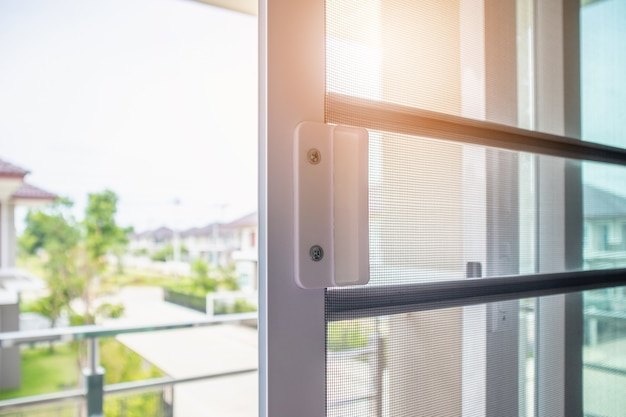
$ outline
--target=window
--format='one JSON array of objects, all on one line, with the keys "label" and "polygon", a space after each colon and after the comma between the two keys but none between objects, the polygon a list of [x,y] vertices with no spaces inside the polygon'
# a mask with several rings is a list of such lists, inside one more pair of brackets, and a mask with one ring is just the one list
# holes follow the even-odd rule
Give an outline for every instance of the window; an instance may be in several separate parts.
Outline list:
[{"label": "window", "polygon": [[[261,131],[267,153],[262,236],[268,237],[261,256],[265,277],[264,382],[268,403],[261,408],[271,415],[321,415],[506,415],[575,416],[598,411],[588,398],[610,384],[607,373],[581,379],[580,375],[608,366],[586,361],[595,353],[583,346],[583,330],[591,324],[580,289],[616,286],[624,281],[619,269],[599,273],[583,252],[585,204],[583,173],[588,162],[623,172],[624,151],[580,142],[580,40],[579,5],[556,1],[492,3],[457,1],[411,3],[388,0],[357,2],[328,0],[295,5],[267,3],[267,73],[265,121]],[[295,126],[304,120],[360,126],[370,130],[370,233],[371,281],[366,287],[319,290],[300,290],[294,283],[290,244],[292,237],[292,139]],[[305,377],[302,387],[287,386],[287,375]],[[613,393],[608,401],[617,409],[620,396]],[[587,226],[590,243],[594,232],[591,216]],[[476,279],[476,264],[481,265],[483,279]]]}]

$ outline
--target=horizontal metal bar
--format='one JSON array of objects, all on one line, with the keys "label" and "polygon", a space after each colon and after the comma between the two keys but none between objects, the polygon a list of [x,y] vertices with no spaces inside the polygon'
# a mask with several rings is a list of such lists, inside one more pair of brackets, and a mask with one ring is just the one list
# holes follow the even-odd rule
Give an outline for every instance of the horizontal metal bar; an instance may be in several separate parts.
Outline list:
[{"label": "horizontal metal bar", "polygon": [[511,150],[589,161],[626,165],[626,150],[571,138],[507,126],[494,123],[439,113],[385,102],[368,100],[329,92],[326,97],[327,122],[371,129],[479,145]]},{"label": "horizontal metal bar", "polygon": [[598,310],[594,308],[585,309],[585,316],[589,318],[601,319],[622,320],[626,320],[626,312],[618,311],[612,311]]},{"label": "horizontal metal bar", "polygon": [[[137,391],[146,391],[151,389],[180,384],[240,375],[250,373],[257,372],[257,368],[239,370],[214,374],[196,376],[184,378],[173,378],[169,377],[157,378],[145,380],[106,385],[104,388],[105,395]],[[0,410],[5,410],[75,400],[83,401],[87,392],[83,389],[74,389],[55,393],[32,396],[0,401]]]},{"label": "horizontal metal bar", "polygon": [[113,394],[125,392],[138,391],[185,383],[195,382],[213,379],[240,375],[257,372],[259,368],[251,368],[215,374],[196,376],[184,378],[176,378],[176,379],[168,377],[122,383],[108,385],[104,387],[105,394]]},{"label": "horizontal metal bar", "polygon": [[599,364],[591,363],[584,363],[584,368],[594,370],[619,376],[626,377],[626,369],[619,368],[615,368],[608,366]]},{"label": "horizontal metal bar", "polygon": [[326,290],[326,320],[335,321],[455,307],[492,302],[573,292],[626,285],[626,269],[608,270],[586,271],[470,279],[438,282],[394,285],[370,285],[361,287],[331,288]]},{"label": "horizontal metal bar", "polygon": [[248,313],[243,313],[219,315],[192,321],[137,325],[105,326],[100,325],[78,326],[27,331],[5,332],[0,334],[0,347],[8,347],[16,345],[43,342],[82,340],[92,338],[112,337],[120,334],[148,332],[178,329],[207,326],[224,323],[245,321],[257,319],[258,315],[256,311]]},{"label": "horizontal metal bar", "polygon": [[62,402],[74,400],[84,400],[85,390],[80,389],[63,391],[50,394],[45,394],[18,398],[0,401],[0,410],[5,410],[30,406],[36,406],[45,404]]},{"label": "horizontal metal bar", "polygon": [[367,346],[369,347],[348,350],[342,351],[327,351],[327,361],[337,360],[341,361],[350,359],[361,358],[365,356],[373,355],[377,353],[377,350],[375,346]]}]

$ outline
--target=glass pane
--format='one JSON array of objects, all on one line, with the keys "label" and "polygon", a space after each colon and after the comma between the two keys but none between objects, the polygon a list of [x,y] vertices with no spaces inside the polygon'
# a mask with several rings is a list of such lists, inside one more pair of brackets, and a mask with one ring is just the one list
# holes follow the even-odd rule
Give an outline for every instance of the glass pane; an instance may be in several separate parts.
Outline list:
[{"label": "glass pane", "polygon": [[156,417],[170,417],[174,415],[173,388],[170,386],[157,389],[118,394],[106,395],[104,402],[104,411],[105,415],[116,416],[148,415]]},{"label": "glass pane", "polygon": [[[329,416],[469,416],[502,415],[510,416],[559,415],[549,408],[550,396],[563,398],[565,379],[556,386],[549,386],[552,377],[563,373],[564,348],[574,352],[583,350],[582,362],[565,366],[582,366],[584,415],[615,417],[624,415],[626,393],[626,287],[605,290],[511,301],[328,323],[327,332],[327,407]],[[584,298],[584,339],[567,339],[552,308],[559,307],[566,298],[575,299]],[[492,320],[504,314],[509,322],[497,324]],[[499,413],[491,413],[499,407]]]},{"label": "glass pane", "polygon": [[580,11],[581,85],[582,139],[618,147],[626,147],[626,125],[623,111],[626,100],[626,81],[623,75],[626,70],[626,49],[624,41],[626,37],[626,2],[622,0],[603,0],[599,1],[584,1]]},{"label": "glass pane", "polygon": [[[626,147],[626,123],[623,116],[623,104],[626,100],[626,85],[623,75],[626,64],[626,51],[623,40],[626,35],[626,2],[622,0],[604,0],[583,3],[580,13],[581,31],[581,67],[582,89],[581,95],[582,113],[582,135],[583,139],[618,147]],[[585,238],[584,253],[586,269],[620,268],[626,266],[626,195],[622,185],[626,179],[624,169],[586,162],[583,169],[585,197],[584,204],[586,215],[584,234]]]},{"label": "glass pane", "polygon": [[626,267],[626,195],[622,185],[626,179],[626,169],[599,164],[585,163],[583,167],[584,189],[584,210],[585,214],[584,231],[584,263],[585,269],[597,269],[620,268]]},{"label": "glass pane", "polygon": [[626,409],[626,287],[620,287],[586,292],[584,299],[585,336],[583,353],[584,363],[583,383],[584,393],[584,415],[614,417],[623,416]]},{"label": "glass pane", "polygon": [[17,407],[4,410],[0,410],[0,417],[58,417],[73,417],[80,416],[84,409],[84,405],[83,401],[75,401],[70,400],[54,405],[41,405]]}]

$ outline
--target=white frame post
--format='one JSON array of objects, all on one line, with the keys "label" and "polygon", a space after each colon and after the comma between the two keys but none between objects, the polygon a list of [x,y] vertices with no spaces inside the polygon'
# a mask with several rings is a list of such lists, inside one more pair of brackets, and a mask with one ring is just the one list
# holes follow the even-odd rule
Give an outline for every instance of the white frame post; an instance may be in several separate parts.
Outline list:
[{"label": "white frame post", "polygon": [[260,2],[259,19],[260,58],[259,177],[259,224],[260,228],[259,263],[260,282],[259,293],[259,377],[260,417],[318,417],[326,414],[324,290],[305,290],[298,287],[295,282],[293,253],[294,241],[293,149],[295,127],[302,121],[324,122],[325,70],[325,5],[323,0],[264,0]]},{"label": "white frame post", "polygon": [[[535,117],[537,130],[576,138],[580,137],[579,9],[580,3],[563,0],[535,0],[535,92],[536,106]],[[536,313],[536,334],[537,352],[536,356],[535,415],[578,417],[583,415],[582,392],[582,293],[538,298]],[[538,273],[577,269],[582,266],[582,204],[580,166],[570,161],[557,161],[544,157],[538,157],[538,164]],[[564,191],[555,196],[555,189]]]}]

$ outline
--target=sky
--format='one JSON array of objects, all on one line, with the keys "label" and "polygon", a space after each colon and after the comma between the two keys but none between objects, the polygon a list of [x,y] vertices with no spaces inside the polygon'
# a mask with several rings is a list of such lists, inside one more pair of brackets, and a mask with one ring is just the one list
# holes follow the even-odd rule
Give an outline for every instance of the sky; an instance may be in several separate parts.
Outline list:
[{"label": "sky", "polygon": [[228,221],[257,210],[257,17],[218,8],[190,0],[1,0],[0,5],[0,158],[30,170],[27,182],[75,201],[75,216],[82,217],[88,194],[110,189],[119,195],[118,223],[140,231],[165,225],[178,228],[202,226],[214,221]]}]

